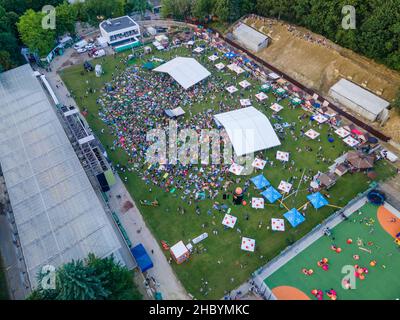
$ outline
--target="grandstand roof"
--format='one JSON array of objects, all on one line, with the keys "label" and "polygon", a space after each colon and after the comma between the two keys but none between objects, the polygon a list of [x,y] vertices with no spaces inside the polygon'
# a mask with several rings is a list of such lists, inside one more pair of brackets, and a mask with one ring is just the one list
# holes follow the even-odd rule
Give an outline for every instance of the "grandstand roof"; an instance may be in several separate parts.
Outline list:
[{"label": "grandstand roof", "polygon": [[99,200],[52,107],[38,79],[34,75],[30,65],[25,65],[0,74],[0,161],[14,215],[22,249],[31,285],[35,288],[37,272],[45,265],[52,265],[56,267],[73,259],[85,258],[91,252],[102,258],[114,252],[119,259],[121,245]]}]

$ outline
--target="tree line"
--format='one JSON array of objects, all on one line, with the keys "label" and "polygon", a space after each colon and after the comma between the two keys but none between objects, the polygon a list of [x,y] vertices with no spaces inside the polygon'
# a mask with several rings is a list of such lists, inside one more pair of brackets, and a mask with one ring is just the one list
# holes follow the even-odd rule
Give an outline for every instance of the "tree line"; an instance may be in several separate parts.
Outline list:
[{"label": "tree line", "polygon": [[[57,39],[67,33],[74,35],[77,21],[84,22],[96,26],[104,19],[116,17],[133,12],[140,12],[144,13],[149,7],[147,0],[87,0],[83,2],[78,1],[71,4],[65,0],[0,0],[0,71],[11,69],[23,63],[23,57],[19,54],[21,46],[26,46],[33,52],[37,53],[41,57],[45,57],[57,45]],[[55,9],[55,29],[50,28],[46,29],[42,28],[42,20],[46,17],[46,13],[42,13],[42,8],[47,5],[52,5]]]},{"label": "tree line", "polygon": [[[212,15],[217,17],[222,22],[232,23],[245,14],[253,13],[266,17],[281,19],[299,26],[303,26],[311,31],[322,35],[340,45],[386,65],[395,70],[400,70],[400,0],[272,0],[163,0],[162,16],[178,19],[190,17],[203,21]],[[347,5],[355,6],[356,28],[347,30],[342,27],[343,14],[341,9]]]}]

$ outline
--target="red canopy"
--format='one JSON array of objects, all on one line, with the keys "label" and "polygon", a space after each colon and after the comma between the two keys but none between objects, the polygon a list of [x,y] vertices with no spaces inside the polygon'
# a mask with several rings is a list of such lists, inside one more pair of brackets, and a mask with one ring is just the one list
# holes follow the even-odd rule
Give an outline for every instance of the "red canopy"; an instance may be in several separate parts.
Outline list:
[{"label": "red canopy", "polygon": [[353,129],[351,132],[357,135],[362,135],[363,133],[357,129]]}]

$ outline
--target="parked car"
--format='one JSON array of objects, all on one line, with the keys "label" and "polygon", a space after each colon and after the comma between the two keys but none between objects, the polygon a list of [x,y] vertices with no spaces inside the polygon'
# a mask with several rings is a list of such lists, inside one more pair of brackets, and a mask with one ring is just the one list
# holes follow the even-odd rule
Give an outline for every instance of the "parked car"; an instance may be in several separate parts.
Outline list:
[{"label": "parked car", "polygon": [[84,63],[84,67],[86,71],[93,71],[94,69],[94,67],[89,63],[91,62],[85,61]]},{"label": "parked car", "polygon": [[76,43],[75,42],[74,49],[76,50],[84,48],[87,44],[88,46],[88,42],[86,40],[82,40],[80,41]]},{"label": "parked car", "polygon": [[85,48],[79,48],[81,49],[77,49],[77,52],[81,54],[82,53],[88,52],[87,51],[87,49]]},{"label": "parked car", "polygon": [[84,47],[88,50],[94,49],[95,48],[95,44],[94,43],[90,43]]},{"label": "parked car", "polygon": [[94,52],[93,57],[96,58],[102,57],[106,55],[106,53],[104,49],[99,49],[101,50],[96,50],[98,51]]}]

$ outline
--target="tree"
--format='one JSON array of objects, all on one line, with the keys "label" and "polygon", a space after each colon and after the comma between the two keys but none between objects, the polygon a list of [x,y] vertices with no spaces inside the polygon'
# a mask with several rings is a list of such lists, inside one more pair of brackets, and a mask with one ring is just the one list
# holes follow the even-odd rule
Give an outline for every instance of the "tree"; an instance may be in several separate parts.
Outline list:
[{"label": "tree", "polygon": [[132,273],[126,268],[122,266],[116,262],[113,256],[107,258],[101,259],[97,258],[94,254],[89,254],[87,261],[87,265],[95,269],[95,273],[101,280],[105,289],[110,292],[110,293],[107,299],[114,300],[136,300],[141,299],[141,294],[138,292],[133,283]]},{"label": "tree", "polygon": [[214,13],[220,20],[224,21],[224,22],[229,20],[230,16],[230,1],[228,0],[217,0],[214,6]]},{"label": "tree", "polygon": [[18,30],[22,41],[32,52],[37,52],[41,56],[45,56],[51,51],[55,44],[55,39],[56,35],[55,30],[42,28],[42,20],[45,14],[40,12],[36,12],[31,9],[29,9],[21,16],[17,25]]},{"label": "tree", "polygon": [[55,289],[42,289],[42,283],[43,275],[38,275],[38,286],[28,298],[32,300],[124,300],[141,299],[142,297],[135,286],[133,280],[132,273],[125,267],[115,261],[113,256],[103,259],[99,258],[92,254],[88,254],[90,255],[84,260],[73,261],[65,264],[56,270],[56,284]]},{"label": "tree", "polygon": [[57,271],[56,282],[57,293],[56,300],[104,300],[109,296],[110,292],[104,288],[101,278],[96,272],[96,270],[92,267],[85,265],[82,260],[74,261],[66,264]]},{"label": "tree", "polygon": [[10,53],[14,53],[19,51],[17,40],[11,33],[7,32],[1,32],[0,35],[0,49],[6,51]]},{"label": "tree", "polygon": [[11,58],[11,57],[10,53],[4,50],[0,50],[0,72],[16,67],[15,63]]},{"label": "tree", "polygon": [[87,21],[93,25],[97,25],[101,21],[105,19],[117,17],[124,15],[125,9],[125,0],[87,0],[79,6],[79,17],[81,17],[83,21]]},{"label": "tree", "polygon": [[60,36],[66,33],[74,34],[75,32],[75,26],[78,14],[77,9],[74,5],[71,5],[66,2],[64,2],[64,3],[56,7],[56,33],[59,37]]},{"label": "tree", "polygon": [[127,0],[127,2],[125,8],[125,13],[128,14],[132,12],[139,12],[143,15],[144,15],[148,6],[148,4],[147,0]]},{"label": "tree", "polygon": [[4,8],[7,12],[11,12],[12,11],[18,14],[18,15],[22,15],[26,10],[31,9],[35,11],[41,11],[42,8],[46,5],[50,5],[55,7],[60,4],[65,0],[0,0],[0,6],[4,7]]},{"label": "tree", "polygon": [[171,17],[175,19],[182,20],[186,17],[190,16],[191,11],[191,7],[192,1],[190,0],[163,0],[162,5],[161,11],[161,15],[166,18]]},{"label": "tree", "polygon": [[399,87],[394,101],[392,104],[392,107],[396,109],[396,111],[400,113],[400,89]]},{"label": "tree", "polygon": [[192,16],[197,18],[201,21],[206,17],[210,15],[213,11],[214,0],[194,0],[191,11],[192,15]]}]

